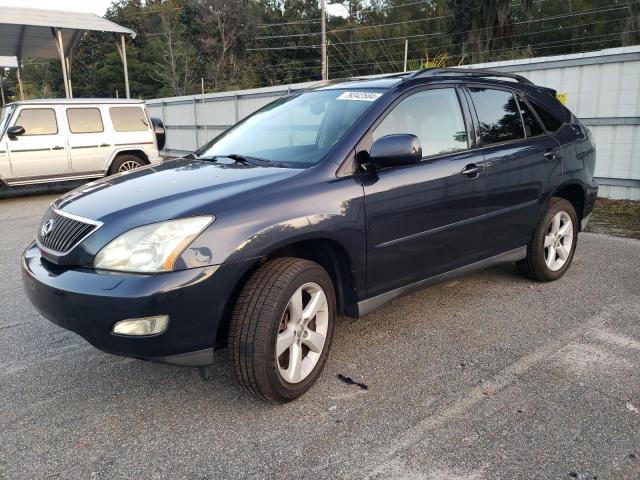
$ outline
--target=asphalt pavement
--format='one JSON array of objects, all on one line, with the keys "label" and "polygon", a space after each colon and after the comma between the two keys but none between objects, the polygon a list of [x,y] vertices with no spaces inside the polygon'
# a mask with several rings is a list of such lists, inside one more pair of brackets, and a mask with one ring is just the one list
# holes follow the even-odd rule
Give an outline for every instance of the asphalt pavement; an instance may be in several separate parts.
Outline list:
[{"label": "asphalt pavement", "polygon": [[20,285],[20,254],[33,237],[40,218],[53,196],[0,199],[0,479],[56,479],[125,478],[139,479],[300,478],[515,479],[640,479],[640,241],[595,234],[580,234],[574,265],[561,280],[540,285],[518,276],[510,264],[442,284],[392,302],[360,320],[340,319],[329,361],[318,383],[302,398],[283,407],[260,403],[236,386],[230,366],[221,351],[214,366],[198,370],[149,363],[100,353],[78,336],[43,319],[30,305]]}]

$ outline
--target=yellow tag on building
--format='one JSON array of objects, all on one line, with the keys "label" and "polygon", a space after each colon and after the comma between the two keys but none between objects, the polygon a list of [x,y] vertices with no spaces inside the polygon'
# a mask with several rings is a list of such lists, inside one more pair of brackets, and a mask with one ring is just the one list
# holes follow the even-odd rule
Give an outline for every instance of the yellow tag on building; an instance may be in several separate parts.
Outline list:
[{"label": "yellow tag on building", "polygon": [[567,94],[565,93],[558,93],[557,92],[556,97],[563,105],[566,105],[566,100]]}]

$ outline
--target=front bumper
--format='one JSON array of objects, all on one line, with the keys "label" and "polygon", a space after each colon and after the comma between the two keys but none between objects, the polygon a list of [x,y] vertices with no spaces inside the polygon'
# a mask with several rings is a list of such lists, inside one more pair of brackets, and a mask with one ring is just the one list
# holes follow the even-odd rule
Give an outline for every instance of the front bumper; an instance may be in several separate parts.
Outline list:
[{"label": "front bumper", "polygon": [[[77,333],[99,349],[112,354],[185,365],[209,365],[213,359],[213,348],[221,343],[217,336],[226,313],[225,309],[235,287],[253,263],[249,261],[156,274],[134,274],[103,272],[85,268],[60,268],[43,259],[37,246],[32,245],[23,253],[22,276],[24,287],[31,302],[48,319],[62,327]],[[120,320],[147,317],[157,315],[170,315],[168,328],[160,334],[147,336],[125,336],[112,334],[113,325]]]}]

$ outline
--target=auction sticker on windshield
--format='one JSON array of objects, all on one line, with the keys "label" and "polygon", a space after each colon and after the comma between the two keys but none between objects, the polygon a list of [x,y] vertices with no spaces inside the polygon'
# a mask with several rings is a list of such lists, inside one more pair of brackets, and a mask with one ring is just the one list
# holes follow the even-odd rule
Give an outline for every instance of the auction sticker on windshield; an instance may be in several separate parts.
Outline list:
[{"label": "auction sticker on windshield", "polygon": [[347,91],[338,96],[337,99],[338,100],[365,101],[372,102],[378,99],[383,94],[381,93],[367,92],[363,92]]}]

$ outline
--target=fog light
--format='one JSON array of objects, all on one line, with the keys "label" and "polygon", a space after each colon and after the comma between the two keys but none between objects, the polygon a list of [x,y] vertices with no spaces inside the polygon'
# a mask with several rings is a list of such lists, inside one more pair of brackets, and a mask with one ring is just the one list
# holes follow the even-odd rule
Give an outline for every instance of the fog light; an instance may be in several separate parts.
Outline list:
[{"label": "fog light", "polygon": [[128,319],[117,322],[113,328],[113,333],[121,335],[125,335],[138,336],[159,334],[166,330],[169,320],[169,316],[165,315],[134,319]]}]

